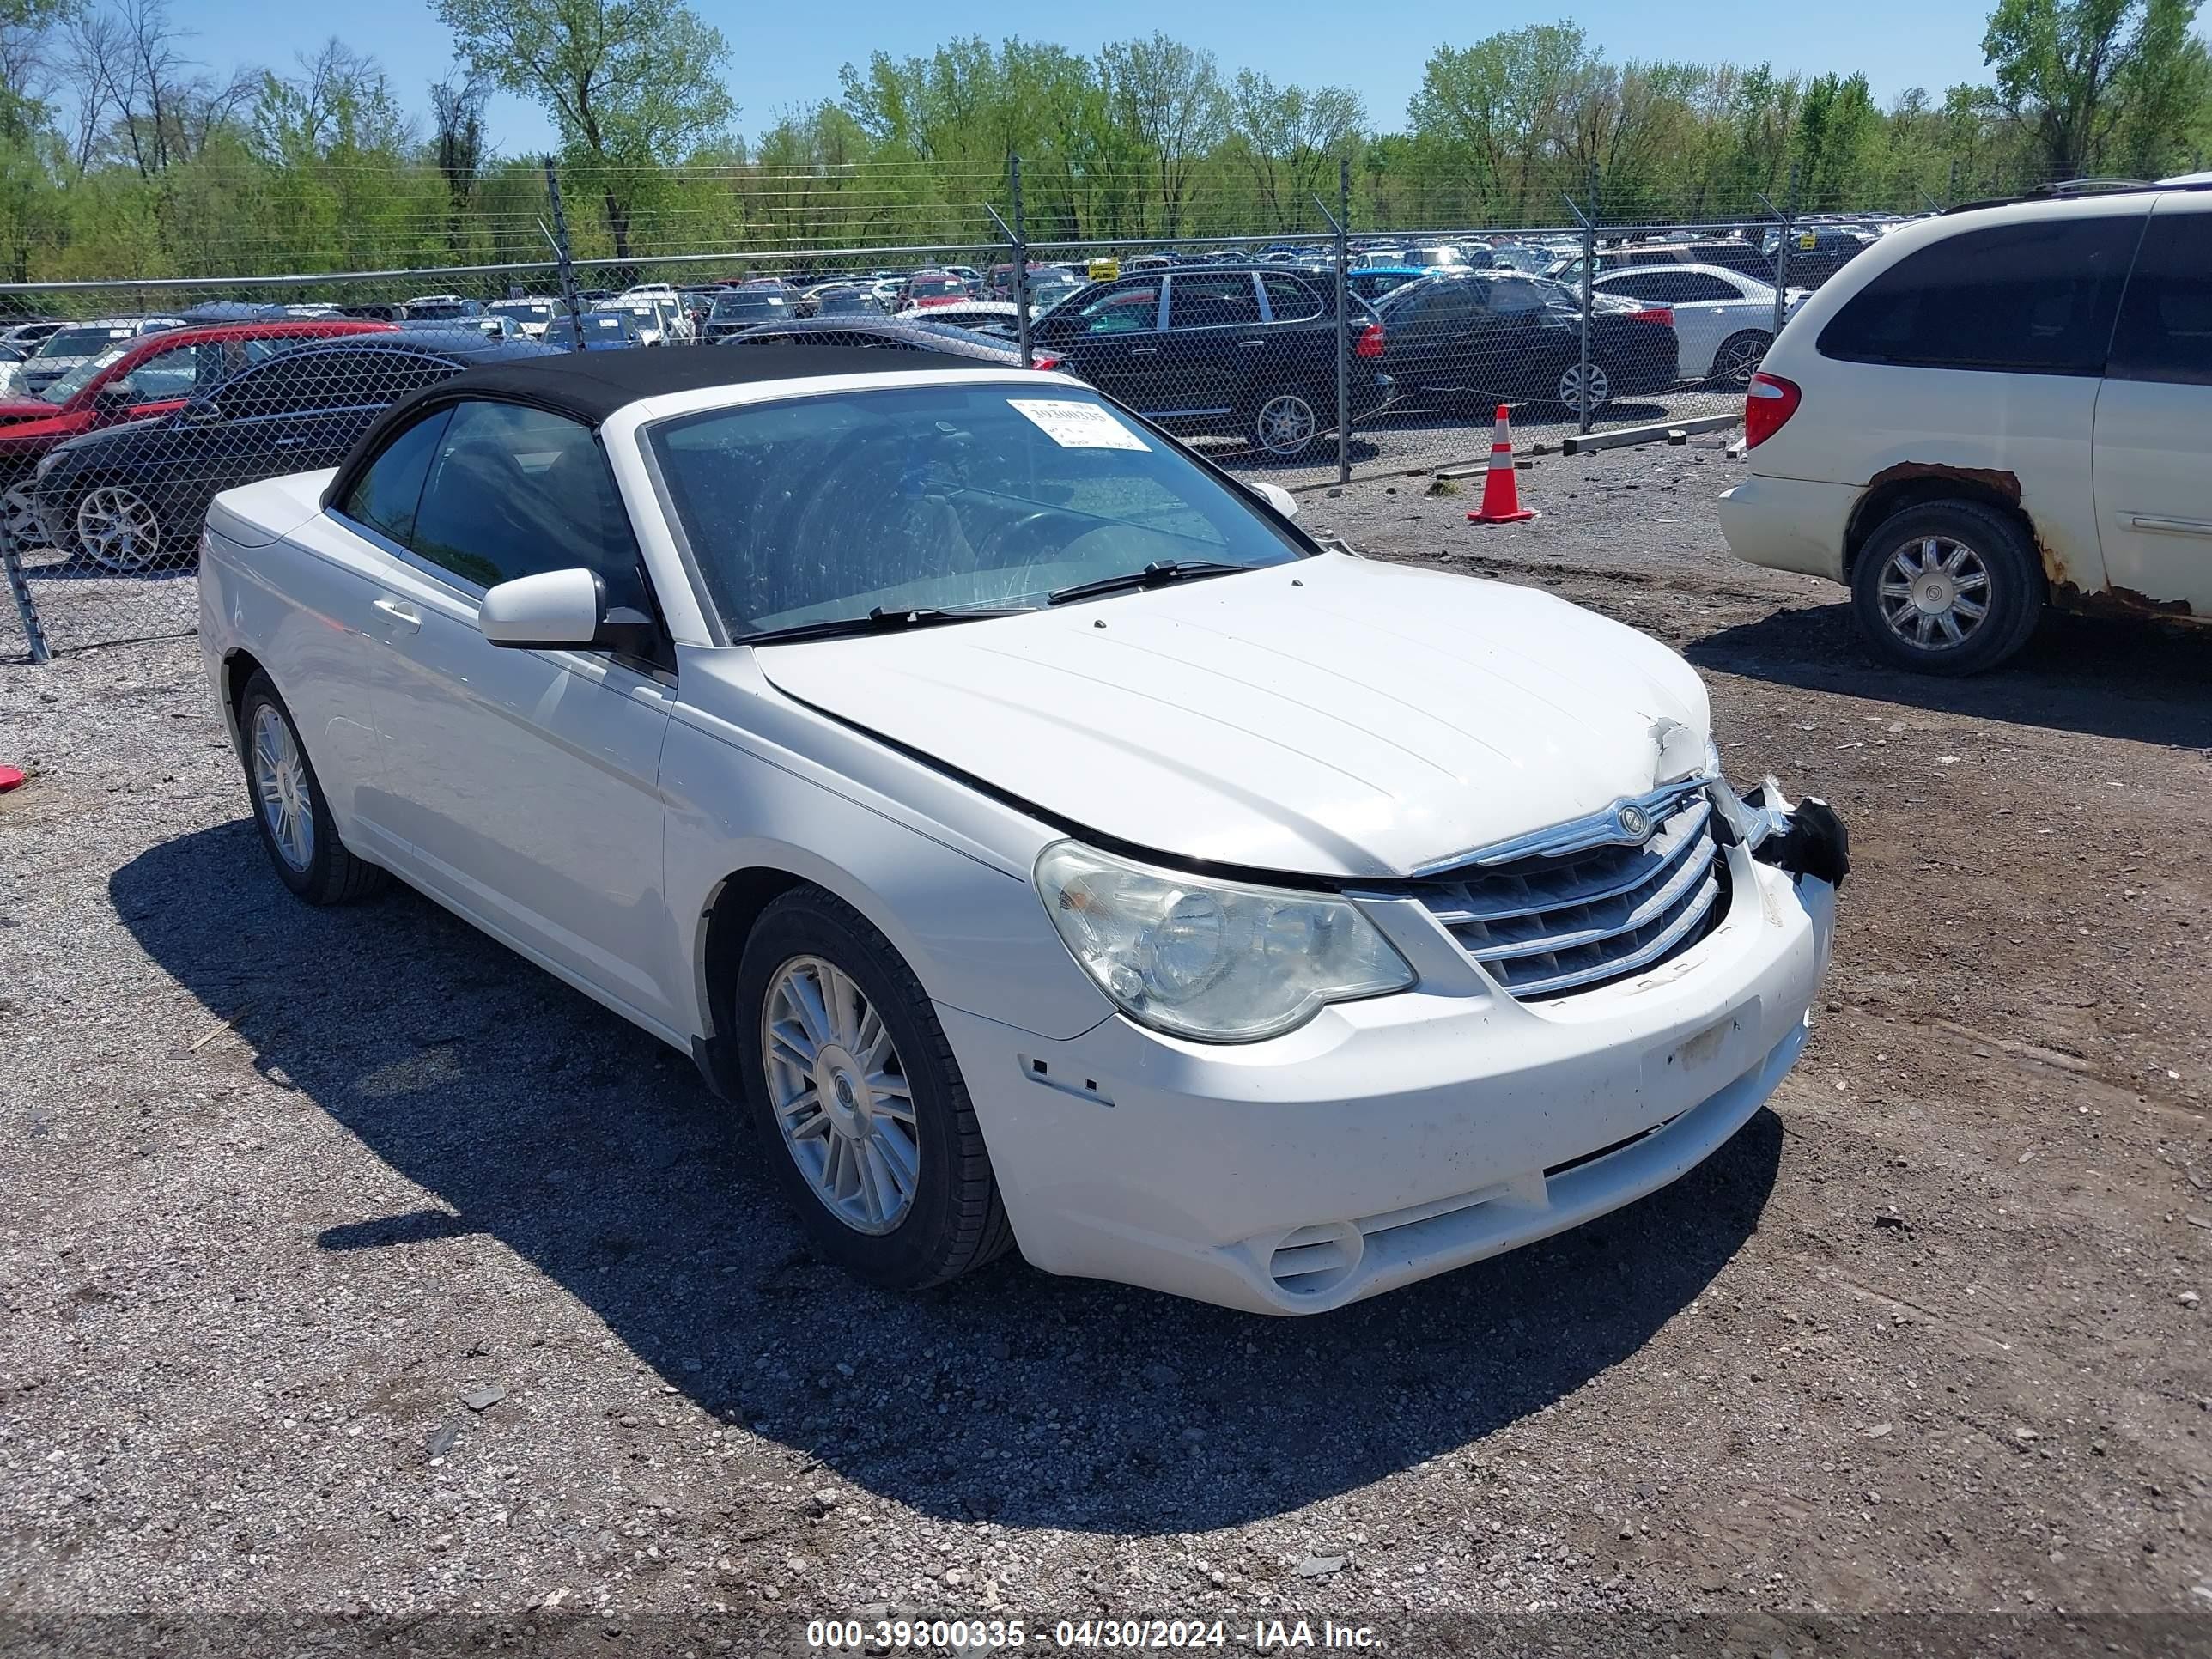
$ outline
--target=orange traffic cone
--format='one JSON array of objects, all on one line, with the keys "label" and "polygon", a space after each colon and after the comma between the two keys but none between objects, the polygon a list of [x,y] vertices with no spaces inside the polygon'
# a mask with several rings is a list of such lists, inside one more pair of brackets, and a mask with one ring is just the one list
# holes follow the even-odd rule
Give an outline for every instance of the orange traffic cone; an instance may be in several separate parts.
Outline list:
[{"label": "orange traffic cone", "polygon": [[1486,474],[1482,501],[1480,510],[1467,514],[1469,523],[1511,523],[1534,519],[1536,513],[1520,507],[1510,434],[1508,406],[1502,404],[1497,407],[1492,453]]}]

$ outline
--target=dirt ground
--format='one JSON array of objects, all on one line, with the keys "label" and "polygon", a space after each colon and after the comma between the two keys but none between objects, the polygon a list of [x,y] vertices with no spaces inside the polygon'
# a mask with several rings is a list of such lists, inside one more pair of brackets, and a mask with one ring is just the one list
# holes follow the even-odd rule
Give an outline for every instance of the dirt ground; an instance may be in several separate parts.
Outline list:
[{"label": "dirt ground", "polygon": [[2013,1631],[2012,1652],[2203,1650],[2212,1607],[2212,637],[2055,618],[2016,665],[1964,684],[1892,674],[1856,650],[1838,590],[1735,563],[1715,530],[1711,500],[1741,470],[1711,441],[1542,461],[1521,477],[1539,521],[1486,529],[1412,477],[1305,495],[1307,520],[1370,551],[1547,587],[1658,635],[1704,672],[1730,770],[1832,799],[1851,827],[1855,862],[1812,1046],[1765,1112],[1679,1185],[1553,1242],[1325,1317],[1270,1322],[1006,1263],[921,1297],[879,1295],[818,1264],[687,1063],[410,894],[350,910],[306,910],[268,874],[188,639],[0,665],[0,758],[33,775],[0,805],[0,1644],[58,1652],[94,1639],[58,1616],[97,1609],[163,1614],[173,1636],[217,1613],[497,1614],[520,1648],[805,1650],[807,1619],[884,1614],[1218,1619],[1248,1649],[1259,1620],[1352,1622],[1397,1652],[1499,1650],[1467,1635],[1492,1615],[1585,1620],[1576,1652],[1687,1650],[1686,1628],[1759,1643],[1759,1614],[1974,1614],[1958,1629]]}]

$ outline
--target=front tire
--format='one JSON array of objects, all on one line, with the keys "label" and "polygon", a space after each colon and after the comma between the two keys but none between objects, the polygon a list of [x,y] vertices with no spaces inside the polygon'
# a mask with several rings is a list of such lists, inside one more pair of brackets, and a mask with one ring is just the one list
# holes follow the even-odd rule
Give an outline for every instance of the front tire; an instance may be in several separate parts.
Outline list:
[{"label": "front tire", "polygon": [[2039,619],[2046,592],[2041,564],[2018,521],[1978,503],[1954,501],[1928,503],[1900,511],[1878,526],[1860,550],[1851,570],[1854,618],[1867,646],[1885,662],[1917,672],[1961,677],[1986,671],[2011,657],[2027,642]]},{"label": "front tire", "polygon": [[325,906],[352,902],[372,895],[387,884],[387,872],[351,854],[340,839],[307,753],[286,706],[265,673],[257,671],[247,684],[239,708],[244,763],[255,823],[277,876],[295,896],[312,905]]},{"label": "front tire", "polygon": [[1013,1240],[966,1086],[925,991],[891,945],[852,907],[815,887],[799,887],[772,902],[756,924],[738,963],[732,1018],[751,1119],[763,1154],[818,1253],[858,1277],[892,1289],[914,1290],[944,1282],[981,1267],[1009,1248]]},{"label": "front tire", "polygon": [[70,514],[79,552],[99,566],[120,574],[140,574],[157,565],[167,552],[160,515],[150,501],[129,485],[109,483],[94,486],[78,499]]}]

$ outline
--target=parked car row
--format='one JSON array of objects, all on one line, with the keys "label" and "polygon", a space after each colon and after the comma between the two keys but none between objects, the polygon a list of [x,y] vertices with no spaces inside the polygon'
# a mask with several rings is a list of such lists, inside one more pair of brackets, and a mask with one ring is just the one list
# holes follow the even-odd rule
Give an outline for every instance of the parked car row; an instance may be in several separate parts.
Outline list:
[{"label": "parked car row", "polygon": [[335,465],[371,421],[394,399],[474,364],[548,352],[528,340],[493,339],[465,325],[438,330],[343,318],[180,327],[115,343],[31,402],[0,406],[0,498],[9,534],[19,547],[52,546],[118,573],[138,572],[191,558],[209,502],[221,489],[279,472]]}]

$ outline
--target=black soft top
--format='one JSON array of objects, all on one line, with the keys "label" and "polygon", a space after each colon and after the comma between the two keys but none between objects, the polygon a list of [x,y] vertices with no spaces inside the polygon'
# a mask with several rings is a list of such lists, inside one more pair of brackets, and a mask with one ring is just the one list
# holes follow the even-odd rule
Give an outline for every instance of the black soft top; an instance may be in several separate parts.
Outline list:
[{"label": "black soft top", "polygon": [[562,352],[472,368],[419,395],[441,398],[490,398],[524,402],[596,427],[617,410],[641,399],[665,394],[770,380],[865,374],[931,371],[964,366],[951,353],[894,352],[875,349],[794,344],[773,349],[732,349],[719,346],[681,345],[593,352]]},{"label": "black soft top", "polygon": [[615,412],[639,400],[659,395],[763,381],[858,374],[988,368],[970,357],[944,352],[821,345],[778,344],[739,349],[709,345],[680,345],[582,352],[540,349],[532,355],[476,366],[402,398],[385,411],[356,442],[325,496],[325,503],[340,499],[367,459],[380,449],[388,436],[427,406],[475,398],[518,402],[570,417],[595,429]]}]

